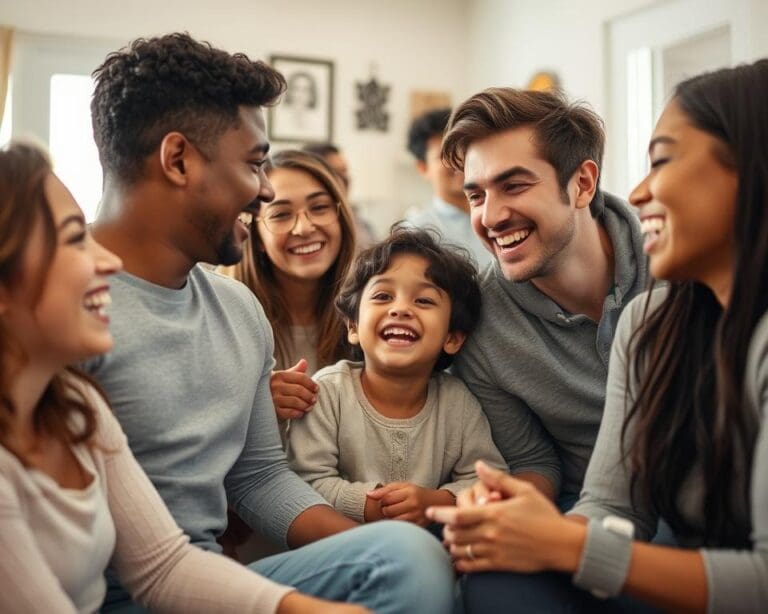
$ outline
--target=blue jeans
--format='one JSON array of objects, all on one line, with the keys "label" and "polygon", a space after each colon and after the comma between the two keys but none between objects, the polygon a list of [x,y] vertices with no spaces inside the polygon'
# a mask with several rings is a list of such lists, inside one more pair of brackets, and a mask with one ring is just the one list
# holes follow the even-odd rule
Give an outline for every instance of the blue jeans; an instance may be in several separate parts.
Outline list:
[{"label": "blue jeans", "polygon": [[553,572],[530,574],[523,574],[500,572],[468,574],[461,579],[461,602],[457,604],[455,611],[467,614],[496,614],[500,612],[507,614],[525,614],[543,612],[550,614],[652,614],[660,611],[640,601],[627,596],[601,600],[573,585],[569,575]]},{"label": "blue jeans", "polygon": [[[449,557],[438,541],[425,530],[406,522],[381,521],[350,530],[318,541],[296,550],[275,555],[249,564],[249,569],[282,584],[293,586],[303,593],[330,600],[351,602],[365,606],[378,614],[449,613],[453,606],[454,576]],[[147,611],[131,601],[117,603],[111,601],[102,608],[102,612],[136,614]]]}]

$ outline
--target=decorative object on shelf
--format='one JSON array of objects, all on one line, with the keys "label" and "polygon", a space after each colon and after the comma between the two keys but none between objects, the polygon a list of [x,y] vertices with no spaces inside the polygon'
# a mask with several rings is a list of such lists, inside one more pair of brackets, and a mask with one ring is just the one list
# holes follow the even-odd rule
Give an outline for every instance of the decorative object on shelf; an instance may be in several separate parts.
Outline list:
[{"label": "decorative object on shelf", "polygon": [[558,77],[554,72],[548,71],[538,71],[530,80],[526,89],[538,91],[552,91],[560,88],[560,82]]},{"label": "decorative object on shelf", "polygon": [[304,143],[321,143],[333,141],[333,106],[334,66],[332,61],[290,56],[273,55],[270,59],[271,65],[285,76],[288,89],[279,104],[268,108],[268,132],[270,140],[276,141]]},{"label": "decorative object on shelf", "polygon": [[389,124],[389,114],[385,107],[387,103],[391,87],[379,83],[375,75],[375,66],[371,65],[371,78],[367,82],[361,81],[356,82],[357,98],[361,105],[356,112],[357,130],[374,130],[386,132]]},{"label": "decorative object on shelf", "polygon": [[436,109],[451,108],[451,96],[448,92],[431,90],[412,90],[410,93],[410,119],[413,120],[423,115],[428,112]]}]

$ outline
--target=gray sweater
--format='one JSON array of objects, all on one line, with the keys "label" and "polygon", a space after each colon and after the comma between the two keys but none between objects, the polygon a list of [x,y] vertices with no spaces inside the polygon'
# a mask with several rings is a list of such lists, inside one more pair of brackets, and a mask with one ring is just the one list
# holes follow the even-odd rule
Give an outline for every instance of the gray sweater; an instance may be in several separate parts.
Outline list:
[{"label": "gray sweater", "polygon": [[[768,612],[768,313],[757,325],[750,344],[745,381],[745,401],[748,411],[753,412],[758,430],[752,467],[742,476],[734,476],[735,480],[750,479],[750,498],[736,501],[735,521],[752,534],[753,550],[702,549],[709,592],[708,612],[747,613]],[[637,500],[633,506],[629,494],[630,473],[620,450],[621,431],[627,409],[631,405],[637,382],[625,380],[630,335],[641,324],[646,294],[632,301],[621,318],[611,355],[605,412],[580,499],[571,513],[599,519],[607,515],[616,515],[633,520],[638,538],[646,540],[654,535],[658,520],[649,503]],[[703,479],[700,472],[701,459],[691,459],[693,471],[679,494],[680,507],[690,525],[703,527]],[[695,536],[676,536],[681,545],[694,548],[702,546],[703,538]],[[653,300],[657,305],[661,300],[664,290],[655,290]],[[632,423],[626,436],[632,438]]]},{"label": "gray sweater", "polygon": [[617,321],[624,306],[646,287],[647,271],[638,219],[627,203],[604,193],[606,207],[603,222],[613,247],[615,262],[615,283],[605,300],[601,320],[597,324],[585,315],[568,313],[529,282],[515,283],[505,280],[496,262],[482,276],[483,308],[478,328],[465,344],[456,361],[455,372],[478,398],[490,422],[494,440],[513,473],[530,471],[545,475],[566,494],[577,495],[580,489],[602,416],[609,352]]},{"label": "gray sweater", "polygon": [[291,522],[309,506],[326,503],[289,469],[280,441],[268,382],[274,362],[272,332],[260,305],[245,285],[198,266],[191,270],[186,284],[180,291],[159,286],[122,272],[110,279],[112,299],[111,327],[115,340],[114,350],[85,366],[105,390],[134,453],[178,523],[196,545],[219,552],[216,538],[227,526],[227,503],[252,527],[284,545]]},{"label": "gray sweater", "polygon": [[406,419],[393,419],[382,415],[370,404],[363,391],[360,378],[363,364],[342,361],[318,372],[315,377],[319,387],[315,408],[303,418],[290,423],[288,449],[291,466],[341,513],[360,522],[364,521],[365,493],[380,484],[406,480],[429,489],[446,489],[455,494],[471,485],[477,478],[473,465],[480,458],[496,468],[504,468],[503,459],[491,440],[489,426],[476,400],[460,380],[446,373],[435,374],[430,380],[425,405],[416,416]]}]

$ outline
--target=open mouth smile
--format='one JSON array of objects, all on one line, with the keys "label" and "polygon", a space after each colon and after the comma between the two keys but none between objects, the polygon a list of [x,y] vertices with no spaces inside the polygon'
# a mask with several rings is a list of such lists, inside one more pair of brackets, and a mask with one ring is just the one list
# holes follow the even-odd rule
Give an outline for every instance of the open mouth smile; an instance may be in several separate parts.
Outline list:
[{"label": "open mouth smile", "polygon": [[522,229],[518,229],[504,235],[491,238],[502,253],[513,251],[524,243],[533,232],[533,228],[524,228]]},{"label": "open mouth smile", "polygon": [[112,302],[108,287],[103,287],[87,293],[83,300],[83,307],[99,319],[105,322],[109,322],[109,317],[107,311]]},{"label": "open mouth smile", "polygon": [[641,219],[641,231],[645,238],[643,246],[643,250],[647,254],[651,251],[657,242],[666,225],[666,219],[662,216],[653,215]]},{"label": "open mouth smile", "polygon": [[303,256],[312,255],[320,251],[325,243],[318,241],[302,245],[291,247],[286,250],[293,255],[298,255]]},{"label": "open mouth smile", "polygon": [[420,335],[411,328],[400,325],[392,325],[384,328],[380,333],[380,337],[390,345],[399,346],[407,346],[416,342],[420,339]]}]

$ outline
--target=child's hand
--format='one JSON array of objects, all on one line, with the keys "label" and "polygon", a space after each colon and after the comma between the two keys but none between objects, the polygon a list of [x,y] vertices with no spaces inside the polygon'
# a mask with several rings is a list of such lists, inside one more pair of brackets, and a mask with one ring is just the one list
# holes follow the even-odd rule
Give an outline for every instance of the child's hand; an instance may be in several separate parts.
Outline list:
[{"label": "child's hand", "polygon": [[425,516],[425,510],[436,501],[441,500],[445,502],[446,496],[452,501],[452,495],[446,491],[440,491],[421,487],[409,482],[394,482],[383,486],[367,493],[367,496],[380,502],[381,510],[384,517],[388,519],[401,520],[412,522],[425,528],[432,521]]},{"label": "child's hand", "polygon": [[278,419],[283,420],[302,418],[315,405],[318,386],[306,373],[307,363],[306,359],[300,359],[298,363],[289,369],[273,372],[270,381],[270,389]]}]

